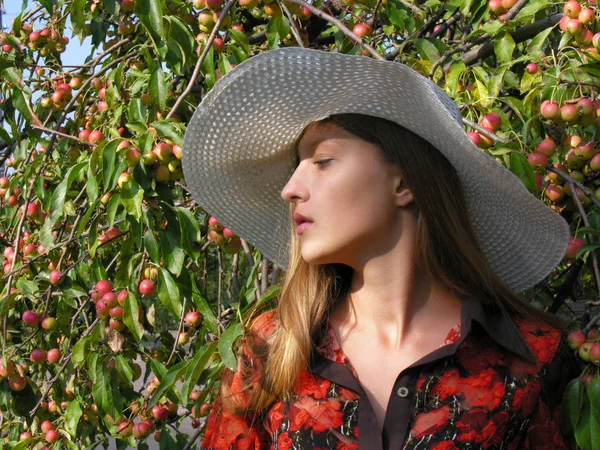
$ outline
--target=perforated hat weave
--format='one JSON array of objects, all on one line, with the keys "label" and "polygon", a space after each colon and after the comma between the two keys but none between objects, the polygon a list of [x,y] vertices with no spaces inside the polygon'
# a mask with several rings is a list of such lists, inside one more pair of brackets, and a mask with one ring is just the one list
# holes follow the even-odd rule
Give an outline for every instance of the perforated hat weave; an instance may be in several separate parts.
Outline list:
[{"label": "perforated hat weave", "polygon": [[295,142],[307,124],[340,113],[359,113],[391,120],[419,135],[440,150],[455,168],[460,177],[477,240],[495,272],[515,291],[522,292],[545,278],[562,259],[566,251],[570,234],[567,222],[528,191],[519,178],[475,145],[465,132],[457,105],[436,84],[403,64],[360,56],[295,47],[271,50],[249,58],[224,75],[207,94],[193,115],[184,138],[182,163],[186,181],[193,197],[204,209],[236,234],[244,238],[277,266],[286,270],[291,235],[288,203],[282,199],[281,192],[295,170],[296,162]]}]

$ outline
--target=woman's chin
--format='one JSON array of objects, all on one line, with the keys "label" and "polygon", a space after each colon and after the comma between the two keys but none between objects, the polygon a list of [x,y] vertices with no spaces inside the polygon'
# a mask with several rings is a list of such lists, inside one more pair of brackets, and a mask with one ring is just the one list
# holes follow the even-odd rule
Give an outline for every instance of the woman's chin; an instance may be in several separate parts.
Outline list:
[{"label": "woman's chin", "polygon": [[323,253],[322,248],[321,250],[312,252],[307,249],[302,249],[302,257],[307,263],[317,265],[321,265],[339,263],[340,261],[332,255],[328,253]]}]

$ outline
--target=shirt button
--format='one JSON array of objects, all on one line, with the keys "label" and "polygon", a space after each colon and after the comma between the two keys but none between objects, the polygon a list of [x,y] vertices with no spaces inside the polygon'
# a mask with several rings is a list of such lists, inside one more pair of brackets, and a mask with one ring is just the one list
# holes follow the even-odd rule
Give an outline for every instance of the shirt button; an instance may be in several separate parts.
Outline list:
[{"label": "shirt button", "polygon": [[405,387],[400,387],[397,391],[398,396],[399,396],[403,398],[407,397],[409,393],[409,390]]}]

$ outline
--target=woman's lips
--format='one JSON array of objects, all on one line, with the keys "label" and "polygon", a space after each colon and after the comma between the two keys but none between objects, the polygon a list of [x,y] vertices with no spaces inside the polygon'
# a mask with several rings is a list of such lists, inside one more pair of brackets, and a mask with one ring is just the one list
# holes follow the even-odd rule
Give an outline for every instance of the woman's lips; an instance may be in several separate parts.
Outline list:
[{"label": "woman's lips", "polygon": [[312,222],[308,221],[304,221],[306,222],[303,222],[299,225],[298,225],[296,230],[298,234],[302,234],[306,229],[312,225]]}]

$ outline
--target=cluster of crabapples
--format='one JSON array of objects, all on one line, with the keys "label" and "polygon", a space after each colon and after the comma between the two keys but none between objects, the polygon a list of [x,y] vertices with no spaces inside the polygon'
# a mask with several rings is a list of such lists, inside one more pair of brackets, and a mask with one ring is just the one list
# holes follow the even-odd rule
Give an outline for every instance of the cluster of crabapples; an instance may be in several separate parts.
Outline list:
[{"label": "cluster of crabapples", "polygon": [[516,4],[518,0],[488,0],[488,7],[492,14],[498,17],[498,19],[504,19],[508,11]]},{"label": "cluster of crabapples", "polygon": [[[181,166],[182,152],[182,148],[170,141],[160,142],[154,146],[153,150],[142,156],[139,150],[131,145],[129,141],[123,140],[116,149],[123,152],[128,166],[132,169],[141,162],[146,166],[151,167],[155,182],[164,183],[183,179],[183,172]],[[123,185],[133,180],[133,175],[126,171],[120,174],[117,184],[122,189]]]},{"label": "cluster of crabapples", "polygon": [[[200,11],[197,18],[200,31],[196,39],[199,45],[197,50],[198,54],[202,51],[203,45],[207,37],[212,31],[221,15],[224,2],[223,0],[194,0],[193,3],[194,8]],[[276,18],[282,16],[283,12],[278,2],[274,0],[239,0],[239,6],[251,11],[260,8],[262,13],[271,18]],[[296,15],[301,22],[296,24],[301,38],[306,46],[308,45],[308,32],[302,26],[302,22],[308,21],[312,14],[307,8],[284,0],[283,4],[286,6],[290,13]],[[231,28],[236,29],[243,33],[247,32],[241,24],[232,25],[232,15],[228,12],[224,17],[220,27],[221,30],[225,31]],[[212,45],[215,52],[220,53],[225,51],[225,42],[224,38],[217,35],[213,41]],[[283,45],[297,45],[295,38],[291,32],[282,39]]]},{"label": "cluster of crabapples", "polygon": [[196,329],[202,325],[203,319],[202,315],[196,311],[189,311],[184,317],[184,321],[185,329],[180,332],[177,337],[177,341],[179,345],[184,345],[188,343],[190,338],[190,332]]},{"label": "cluster of crabapples", "polygon": [[0,43],[2,51],[9,54],[12,52],[22,52],[26,47],[32,51],[37,51],[42,58],[54,53],[63,53],[66,49],[69,39],[56,29],[47,27],[40,30],[34,30],[31,24],[22,24],[20,28],[12,33],[8,34],[0,32]]},{"label": "cluster of crabapples", "polygon": [[[571,349],[577,352],[578,356],[585,362],[600,366],[600,332],[596,329],[592,329],[586,335],[580,330],[574,331],[568,335],[568,344]],[[582,380],[586,386],[591,382],[594,377],[594,371],[583,371]]]},{"label": "cluster of crabapples", "polygon": [[[479,123],[481,127],[495,134],[501,127],[502,123],[502,118],[496,113],[492,112],[483,116]],[[475,144],[480,148],[486,149],[494,145],[494,141],[492,140],[484,134],[476,131],[471,131],[467,133],[467,134]]]},{"label": "cluster of crabapples", "polygon": [[238,253],[242,245],[239,236],[235,235],[232,231],[225,227],[215,218],[211,216],[208,222],[209,231],[208,236],[213,243],[218,246],[222,246],[224,252],[231,254]]},{"label": "cluster of crabapples", "polygon": [[[8,357],[0,358],[0,381],[6,379],[10,389],[14,391],[23,391],[29,382],[27,375],[31,369],[30,365],[26,361],[15,363]],[[53,333],[57,328],[57,322],[55,318],[47,315],[43,316],[34,310],[25,310],[21,316],[21,320],[24,327],[32,332],[37,331],[40,326],[45,333]],[[36,348],[32,348],[29,358],[29,362],[36,366],[40,366],[46,363],[53,365],[57,364],[61,361],[62,355],[61,350],[57,347],[47,348],[49,349]]]},{"label": "cluster of crabapples", "polygon": [[[60,439],[60,435],[55,424],[48,420],[43,420],[40,424],[39,428],[41,433],[43,434],[43,438],[47,444],[53,444]],[[19,435],[19,440],[21,441],[32,438],[33,434],[29,431],[25,431]],[[48,448],[46,447],[42,447],[42,450]]]},{"label": "cluster of crabapples", "polygon": [[[31,258],[35,256],[44,254],[46,250],[45,246],[41,244],[37,245],[31,242],[31,233],[29,230],[25,230],[19,241],[17,246],[16,238],[11,246],[6,247],[3,252],[5,259],[2,260],[3,270],[6,275],[13,270],[16,262],[22,262],[24,266],[23,271],[28,273],[29,269],[28,264]],[[48,265],[48,269],[53,270],[56,268],[56,261],[51,258],[51,264]],[[17,256],[16,247],[20,250]]]},{"label": "cluster of crabapples", "polygon": [[[591,137],[587,139],[586,127],[600,128],[600,100],[593,101],[589,98],[583,97],[574,102],[566,102],[561,106],[558,102],[547,100],[540,105],[540,115],[551,124],[566,127],[574,128],[578,131],[571,130],[571,134],[564,132],[559,143],[555,141],[549,136],[545,137],[527,157],[534,170],[539,172],[544,171],[552,160],[555,168],[567,173],[574,180],[581,183],[589,181],[591,185],[587,186],[594,195],[596,199],[600,199],[600,191],[597,187],[600,173],[600,156]],[[572,198],[573,194],[570,183],[566,183],[563,177],[556,173],[548,171],[546,177],[549,182],[543,194],[553,203],[559,203],[566,195]],[[591,204],[591,199],[577,186],[575,195],[585,204]]]},{"label": "cluster of crabapples", "polygon": [[[151,426],[153,423],[150,419],[150,417],[158,421],[162,421],[176,417],[177,405],[167,400],[166,402],[153,406],[151,409],[141,408],[137,402],[132,402],[129,409],[135,414],[139,412],[141,419],[147,418],[145,423]],[[190,415],[192,418],[192,427],[197,429],[200,424],[200,418],[208,416],[213,406],[211,403],[198,403],[202,393],[202,389],[194,389],[189,395],[189,401],[195,403],[190,410]],[[146,387],[146,391],[151,394],[160,386],[160,382],[155,375]],[[145,437],[152,431],[151,427]]]},{"label": "cluster of crabapples", "polygon": [[[124,308],[129,292],[127,289],[122,289],[116,295],[113,291],[113,287],[109,280],[101,280],[96,283],[93,289],[90,296],[96,307],[96,315],[101,320],[108,321],[109,327],[118,331],[122,331],[126,326],[123,322]],[[143,310],[140,305],[138,308],[138,314],[140,325],[143,325]],[[140,292],[143,286],[140,283]],[[154,285],[153,291],[156,290]]]},{"label": "cluster of crabapples", "polygon": [[[40,105],[46,109],[51,109],[54,111],[61,111],[64,107],[66,102],[70,101],[73,96],[73,91],[81,88],[82,84],[81,78],[72,76],[68,72],[52,79],[48,86],[40,86],[40,90],[44,88],[48,89],[48,94],[44,96],[40,99]],[[34,69],[35,74],[42,78],[45,74],[45,68],[39,67],[39,66]]]},{"label": "cluster of crabapples", "polygon": [[578,44],[586,50],[597,54],[600,49],[600,32],[593,33],[594,26],[597,22],[596,18],[597,8],[595,2],[587,6],[582,5],[578,0],[569,0],[563,5],[564,14],[559,23],[559,27],[563,33],[570,35],[575,41]]}]

